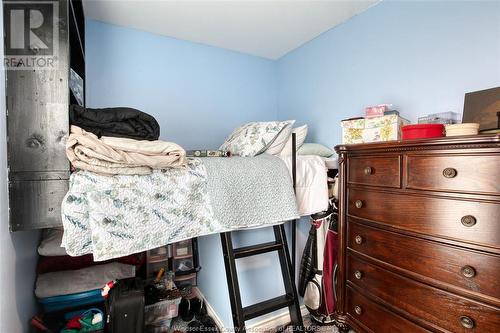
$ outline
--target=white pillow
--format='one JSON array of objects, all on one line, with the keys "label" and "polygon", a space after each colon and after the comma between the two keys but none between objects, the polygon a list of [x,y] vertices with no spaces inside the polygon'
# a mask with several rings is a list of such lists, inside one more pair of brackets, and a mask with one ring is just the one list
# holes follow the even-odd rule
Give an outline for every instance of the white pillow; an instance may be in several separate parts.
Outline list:
[{"label": "white pillow", "polygon": [[265,152],[266,153],[272,155],[278,155],[280,154],[292,133],[293,125],[295,122],[295,120],[289,120],[287,125],[285,126]]},{"label": "white pillow", "polygon": [[[291,132],[296,134],[296,149],[298,150],[303,144],[306,138],[308,130],[308,125],[304,125],[293,129]],[[282,150],[280,154],[282,156],[287,156],[292,155],[292,136],[290,133],[290,135],[287,142]]]},{"label": "white pillow", "polygon": [[63,229],[46,229],[42,234],[42,239],[40,244],[38,250],[39,255],[44,256],[63,256],[67,255],[65,248],[61,246],[63,234]]},{"label": "white pillow", "polygon": [[234,130],[231,134],[220,147],[219,149],[229,151],[232,155],[247,156],[255,156],[266,151],[280,133],[289,123],[285,121],[273,121],[271,122],[254,122],[248,123]]}]

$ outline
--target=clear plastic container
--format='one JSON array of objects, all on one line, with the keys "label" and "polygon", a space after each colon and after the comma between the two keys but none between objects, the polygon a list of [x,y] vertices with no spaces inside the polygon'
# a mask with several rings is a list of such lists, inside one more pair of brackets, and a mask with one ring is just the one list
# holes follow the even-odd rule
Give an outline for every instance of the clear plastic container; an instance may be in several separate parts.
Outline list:
[{"label": "clear plastic container", "polygon": [[460,116],[458,113],[452,112],[440,112],[442,113],[437,113],[418,118],[418,124],[455,124],[460,122]]},{"label": "clear plastic container", "polygon": [[184,241],[178,242],[173,244],[173,257],[179,257],[188,256],[192,255],[192,241],[190,240],[186,240]]},{"label": "clear plastic container", "polygon": [[149,333],[165,333],[169,332],[172,320],[173,319],[166,319],[157,322],[153,324],[146,325],[146,332]]},{"label": "clear plastic container", "polygon": [[193,257],[185,257],[187,258],[173,259],[173,268],[175,273],[184,272],[190,271],[194,269],[194,266]]},{"label": "clear plastic container", "polygon": [[149,305],[145,306],[144,314],[145,318],[145,324],[148,325],[159,326],[163,326],[160,324],[178,316],[178,309],[181,299],[180,297],[172,300],[165,300]]},{"label": "clear plastic container", "polygon": [[174,281],[177,287],[181,289],[188,286],[196,286],[197,284],[197,275],[198,274],[195,273],[187,275],[182,275],[174,277]]},{"label": "clear plastic container", "polygon": [[168,260],[168,250],[166,246],[162,247],[161,247],[153,249],[149,251],[149,262],[156,262]]}]

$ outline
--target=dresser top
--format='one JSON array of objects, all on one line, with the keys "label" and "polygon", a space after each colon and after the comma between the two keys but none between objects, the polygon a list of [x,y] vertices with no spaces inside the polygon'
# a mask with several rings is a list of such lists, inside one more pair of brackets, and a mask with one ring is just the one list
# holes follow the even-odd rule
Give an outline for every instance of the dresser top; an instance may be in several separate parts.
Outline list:
[{"label": "dresser top", "polygon": [[500,148],[500,134],[480,134],[480,135],[446,137],[427,139],[399,140],[391,141],[356,144],[339,145],[335,146],[336,153],[366,151],[387,151],[410,150],[444,149],[479,148]]}]

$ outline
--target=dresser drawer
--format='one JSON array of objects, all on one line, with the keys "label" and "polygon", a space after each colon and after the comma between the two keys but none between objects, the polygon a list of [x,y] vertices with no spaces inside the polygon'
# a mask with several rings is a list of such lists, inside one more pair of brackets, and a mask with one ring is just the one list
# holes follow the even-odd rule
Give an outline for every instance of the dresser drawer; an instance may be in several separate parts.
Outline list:
[{"label": "dresser drawer", "polygon": [[[456,286],[470,292],[483,294],[497,299],[500,304],[500,282],[498,278],[500,274],[500,256],[476,251],[470,251],[457,247],[438,243],[366,226],[356,223],[348,222],[348,247],[366,255],[392,265],[421,275],[442,282]],[[364,272],[360,271],[357,277],[362,277]],[[357,276],[350,276],[351,280]]]},{"label": "dresser drawer", "polygon": [[370,332],[378,333],[381,332],[407,332],[418,333],[431,332],[399,316],[367,298],[350,287],[347,287],[347,313],[362,325]]},{"label": "dresser drawer", "polygon": [[500,249],[500,225],[499,221],[500,211],[500,204],[485,202],[458,200],[412,195],[404,194],[384,193],[368,190],[349,189],[348,196],[348,215],[378,222],[398,228],[429,235],[437,236]]},{"label": "dresser drawer", "polygon": [[471,193],[500,195],[500,155],[458,155],[436,156],[428,156],[408,155],[406,160],[407,172],[407,188],[427,190],[460,192]]},{"label": "dresser drawer", "polygon": [[[382,300],[396,309],[407,313],[427,322],[440,332],[500,332],[500,309],[467,299],[404,277],[363,261],[352,254],[348,254],[348,281],[357,286],[362,290]],[[362,271],[365,275],[360,279],[351,279],[355,271]]]},{"label": "dresser drawer", "polygon": [[399,188],[401,184],[400,179],[400,155],[392,155],[385,157],[356,157],[350,158],[348,163],[349,173],[348,182],[354,184],[358,184],[378,186],[386,187]]}]

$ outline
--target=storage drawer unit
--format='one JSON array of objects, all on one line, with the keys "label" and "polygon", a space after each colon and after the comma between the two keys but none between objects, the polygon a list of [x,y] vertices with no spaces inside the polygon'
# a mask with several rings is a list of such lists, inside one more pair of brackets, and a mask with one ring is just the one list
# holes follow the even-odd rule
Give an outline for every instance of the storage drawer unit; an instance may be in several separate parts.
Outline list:
[{"label": "storage drawer unit", "polygon": [[193,274],[176,276],[175,275],[174,280],[175,283],[178,288],[182,288],[188,286],[197,286],[197,273],[191,273]]},{"label": "storage drawer unit", "polygon": [[197,273],[201,269],[199,265],[199,257],[197,243],[197,238],[193,238],[168,245],[147,251],[146,278],[153,278],[161,268],[173,271],[174,275],[174,280],[184,284],[193,282],[195,286]]},{"label": "storage drawer unit", "polygon": [[345,331],[350,327],[359,332],[500,332],[500,181],[500,134],[464,137],[449,137],[425,140],[398,141],[383,143],[338,146],[340,179],[339,236],[339,253],[336,280],[337,309],[336,318],[340,329]]},{"label": "storage drawer unit", "polygon": [[176,257],[189,256],[193,254],[192,241],[190,240],[185,240],[172,244],[173,250],[173,256]]},{"label": "storage drawer unit", "polygon": [[191,272],[196,268],[194,263],[194,259],[191,255],[190,257],[182,258],[174,258],[173,261],[173,270],[175,274],[181,274],[185,272]]}]

